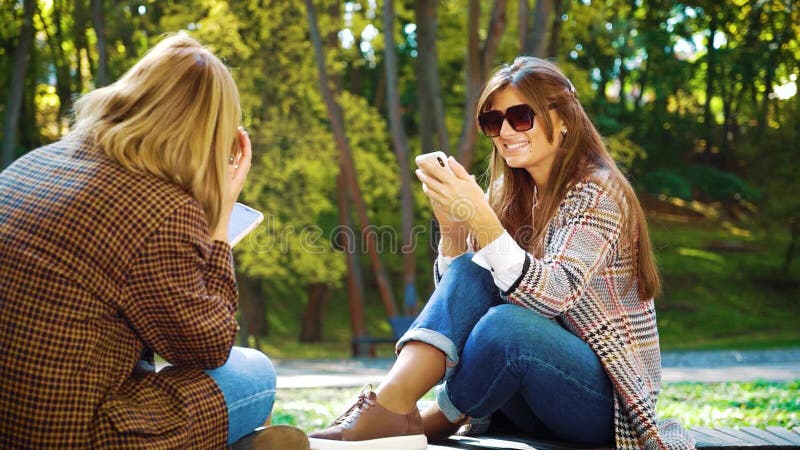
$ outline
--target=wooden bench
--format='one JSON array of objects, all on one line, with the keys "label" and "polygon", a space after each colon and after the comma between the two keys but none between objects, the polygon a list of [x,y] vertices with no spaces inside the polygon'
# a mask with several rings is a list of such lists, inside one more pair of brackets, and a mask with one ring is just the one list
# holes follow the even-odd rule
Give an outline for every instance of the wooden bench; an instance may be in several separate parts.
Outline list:
[{"label": "wooden bench", "polygon": [[[765,429],[753,427],[742,427],[737,429],[725,427],[710,428],[710,427],[690,427],[690,433],[694,436],[698,448],[709,449],[784,449],[793,448],[800,449],[800,427],[790,430],[778,427],[769,427]],[[567,443],[540,440],[517,436],[503,435],[486,435],[482,436],[453,436],[447,441],[428,444],[428,450],[465,449],[475,450],[479,449],[550,450],[571,450],[588,448]]]},{"label": "wooden bench", "polygon": [[[381,344],[390,344],[394,346],[398,340],[396,338],[388,337],[358,336],[351,339],[352,353],[355,356],[365,356],[376,357],[376,345]],[[366,356],[361,352],[366,347]]]},{"label": "wooden bench", "polygon": [[387,322],[389,323],[393,336],[389,337],[361,336],[353,337],[351,341],[352,353],[355,356],[363,356],[360,352],[366,348],[367,356],[376,357],[376,345],[381,344],[391,344],[393,347],[414,321],[415,316],[405,315],[400,315],[387,318]]}]

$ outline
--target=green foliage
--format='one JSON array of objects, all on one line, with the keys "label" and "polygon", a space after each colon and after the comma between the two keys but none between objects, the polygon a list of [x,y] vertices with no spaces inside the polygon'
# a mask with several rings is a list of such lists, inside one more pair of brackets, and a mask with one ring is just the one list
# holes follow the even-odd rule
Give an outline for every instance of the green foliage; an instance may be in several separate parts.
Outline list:
[{"label": "green foliage", "polygon": [[686,179],[690,182],[693,187],[699,191],[701,200],[710,201],[722,201],[733,202],[743,200],[757,200],[759,196],[759,192],[743,180],[735,175],[709,166],[693,165],[683,170]]},{"label": "green foliage", "polygon": [[755,201],[759,199],[760,192],[742,179],[731,173],[722,171],[711,166],[693,165],[682,169],[674,170],[658,170],[643,174],[640,178],[640,182],[645,191],[654,195],[664,195],[685,200],[698,200],[706,202],[715,202],[738,203],[744,201]]},{"label": "green foliage", "polygon": [[639,180],[645,191],[654,195],[664,195],[679,198],[685,200],[691,200],[693,196],[691,184],[683,177],[670,170],[658,170],[646,173],[641,176]]}]

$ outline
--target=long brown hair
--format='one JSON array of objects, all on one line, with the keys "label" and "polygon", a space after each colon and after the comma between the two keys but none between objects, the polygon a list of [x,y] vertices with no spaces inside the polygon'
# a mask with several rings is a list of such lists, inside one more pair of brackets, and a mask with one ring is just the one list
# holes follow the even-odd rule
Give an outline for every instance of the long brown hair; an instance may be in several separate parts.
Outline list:
[{"label": "long brown hair", "polygon": [[214,229],[220,220],[224,188],[227,184],[227,162],[230,155],[239,151],[237,129],[241,118],[238,90],[226,66],[196,40],[181,32],[163,39],[115,83],[84,95],[75,104],[76,123],[73,132],[92,138],[104,153],[131,171],[149,173],[181,187],[197,199],[204,209],[210,229]]},{"label": "long brown hair", "polygon": [[[546,230],[568,190],[579,181],[590,177],[608,189],[620,206],[623,218],[620,250],[630,245],[639,294],[644,300],[654,298],[660,291],[660,282],[643,210],[632,187],[615,163],[605,146],[600,135],[579,102],[573,85],[555,65],[539,58],[524,56],[516,58],[512,64],[502,66],[487,82],[479,99],[476,114],[490,110],[494,94],[510,86],[519,92],[543,123],[545,136],[552,142],[555,126],[548,111],[552,108],[563,121],[567,132],[556,156],[546,185],[537,187],[535,181],[525,169],[509,167],[497,149],[493,149],[489,165],[489,202],[503,225],[520,245],[537,257],[543,257]],[[531,206],[534,201],[538,202],[534,213]]]}]

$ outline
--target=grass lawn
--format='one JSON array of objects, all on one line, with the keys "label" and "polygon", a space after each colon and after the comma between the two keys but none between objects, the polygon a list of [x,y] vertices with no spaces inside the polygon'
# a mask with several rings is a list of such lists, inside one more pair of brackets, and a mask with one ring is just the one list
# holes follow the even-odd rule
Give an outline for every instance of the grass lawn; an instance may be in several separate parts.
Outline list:
[{"label": "grass lawn", "polygon": [[753,232],[726,224],[719,225],[685,224],[670,222],[652,222],[652,238],[663,279],[664,293],[657,301],[657,311],[662,350],[685,349],[741,349],[796,346],[800,345],[800,330],[797,319],[800,314],[800,261],[795,261],[789,273],[782,273],[781,269],[788,242],[788,234],[762,231]]},{"label": "grass lawn", "polygon": [[[800,380],[782,383],[765,382],[743,383],[672,383],[664,385],[657,408],[659,416],[677,418],[685,426],[724,426],[728,427],[747,426],[777,426],[788,428],[800,426]],[[359,393],[359,388],[341,389],[285,389],[278,392],[273,415],[273,423],[290,424],[300,428],[307,432],[323,428],[344,411],[345,405]],[[432,400],[434,396],[430,393],[423,398]]]}]

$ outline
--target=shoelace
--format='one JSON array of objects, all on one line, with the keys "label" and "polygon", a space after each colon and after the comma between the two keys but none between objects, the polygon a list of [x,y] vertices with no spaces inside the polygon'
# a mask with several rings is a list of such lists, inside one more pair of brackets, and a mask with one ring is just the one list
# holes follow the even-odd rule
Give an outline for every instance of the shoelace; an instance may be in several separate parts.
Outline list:
[{"label": "shoelace", "polygon": [[330,426],[342,425],[346,426],[352,424],[361,414],[364,411],[376,403],[368,398],[368,397],[372,390],[372,385],[366,385],[359,394],[355,403],[343,414],[336,419]]}]

